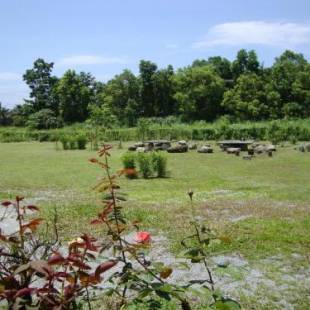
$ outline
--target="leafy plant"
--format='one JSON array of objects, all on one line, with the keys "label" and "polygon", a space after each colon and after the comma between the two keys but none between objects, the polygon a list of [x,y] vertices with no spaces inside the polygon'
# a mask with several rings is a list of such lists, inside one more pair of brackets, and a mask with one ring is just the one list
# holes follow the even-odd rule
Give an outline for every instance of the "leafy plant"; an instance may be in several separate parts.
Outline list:
[{"label": "leafy plant", "polygon": [[152,164],[153,171],[156,173],[157,177],[166,177],[167,173],[167,156],[162,153],[158,152],[153,152],[151,156]]},{"label": "leafy plant", "polygon": [[137,156],[137,161],[139,166],[139,170],[142,174],[143,178],[147,178],[151,177],[152,173],[152,159],[150,155],[150,153],[139,153]]},{"label": "leafy plant", "polygon": [[77,147],[79,150],[83,150],[86,149],[87,139],[87,137],[85,135],[81,134],[80,134],[76,137]]},{"label": "leafy plant", "polygon": [[69,140],[67,136],[61,136],[60,141],[62,145],[64,150],[66,150],[70,149]]},{"label": "leafy plant", "polygon": [[127,152],[123,154],[121,159],[122,159],[123,166],[125,170],[126,174],[125,172],[126,177],[130,178],[134,178],[137,177],[136,164],[136,154],[131,152]]}]

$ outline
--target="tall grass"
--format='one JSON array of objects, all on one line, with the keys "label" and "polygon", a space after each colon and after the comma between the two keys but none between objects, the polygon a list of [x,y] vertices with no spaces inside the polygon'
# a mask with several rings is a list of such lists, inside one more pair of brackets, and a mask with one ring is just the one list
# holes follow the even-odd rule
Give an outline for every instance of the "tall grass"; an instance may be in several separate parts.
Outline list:
[{"label": "tall grass", "polygon": [[[177,123],[171,124],[152,122],[145,134],[144,140],[159,139],[178,140],[182,139],[189,140],[207,140],[230,139],[247,139],[279,141],[289,140],[310,141],[310,119],[304,119],[302,120],[282,120],[276,121],[254,122],[235,123],[231,124],[227,122],[220,121],[212,123],[208,123],[201,121],[190,124]],[[27,128],[11,127],[0,127],[0,142],[42,141],[58,141],[63,136],[75,136],[82,135],[87,137],[91,137],[93,132],[91,128],[83,124],[78,124],[60,129],[40,130],[31,130]],[[118,128],[112,129],[96,128],[96,139],[100,141],[137,141],[141,136],[137,128]]]}]

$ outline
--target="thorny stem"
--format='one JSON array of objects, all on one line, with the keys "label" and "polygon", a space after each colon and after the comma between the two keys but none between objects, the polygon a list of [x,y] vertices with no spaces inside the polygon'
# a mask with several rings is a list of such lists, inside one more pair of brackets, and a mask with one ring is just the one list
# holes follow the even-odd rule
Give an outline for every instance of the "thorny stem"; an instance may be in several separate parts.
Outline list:
[{"label": "thorny stem", "polygon": [[92,309],[91,306],[89,294],[88,288],[86,287],[87,300],[88,308],[90,310]]},{"label": "thorny stem", "polygon": [[17,219],[19,224],[19,233],[21,241],[21,246],[24,250],[24,237],[22,229],[22,218],[21,214],[20,207],[19,199],[17,197],[16,200],[17,215]]},{"label": "thorny stem", "polygon": [[[121,251],[123,261],[125,265],[127,265],[127,261],[125,253],[123,249],[123,243],[121,237],[121,233],[117,216],[116,209],[116,199],[114,190],[113,186],[113,182],[110,174],[108,162],[108,157],[106,153],[104,153],[105,163],[106,167],[106,171],[110,186],[111,190],[112,199],[113,203],[113,212],[116,225],[117,229],[117,236],[119,243]],[[125,299],[126,294],[127,290],[127,286],[125,286],[122,294],[122,298]]]},{"label": "thorny stem", "polygon": [[214,283],[211,271],[209,267],[208,266],[206,258],[206,254],[202,248],[203,243],[200,236],[199,228],[197,222],[195,218],[195,212],[194,208],[192,195],[189,195],[191,203],[191,207],[193,220],[194,226],[196,232],[196,236],[199,243],[201,245],[200,250],[201,253],[203,257],[203,262],[205,267],[208,274],[209,279],[208,284],[209,282],[211,286],[211,290],[214,291]]}]

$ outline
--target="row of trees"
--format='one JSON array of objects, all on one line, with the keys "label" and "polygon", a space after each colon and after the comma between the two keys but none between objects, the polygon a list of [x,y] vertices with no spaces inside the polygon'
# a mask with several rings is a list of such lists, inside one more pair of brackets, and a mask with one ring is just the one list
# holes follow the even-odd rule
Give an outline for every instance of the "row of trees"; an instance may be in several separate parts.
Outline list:
[{"label": "row of trees", "polygon": [[99,82],[89,73],[77,73],[73,70],[68,70],[60,79],[52,75],[53,63],[49,63],[40,58],[36,60],[32,68],[26,71],[23,77],[30,89],[30,99],[25,101],[23,105],[16,106],[11,112],[0,106],[0,124],[25,125],[26,120],[31,126],[39,128],[58,126],[64,123],[69,124],[76,122],[83,122],[89,118],[98,125],[111,126],[117,125],[134,126],[140,117],[163,117],[173,115],[178,116],[185,121],[204,120],[211,121],[223,115],[227,115],[237,120],[254,120],[275,119],[293,117],[308,117],[310,113],[310,65],[302,54],[286,51],[279,57],[275,61],[271,67],[265,68],[260,63],[255,52],[242,49],[238,53],[235,60],[231,62],[225,58],[219,56],[194,61],[191,65],[174,71],[171,65],[159,70],[154,62],[142,60],[139,65],[139,76],[134,75],[130,70],[125,70],[106,83]]}]

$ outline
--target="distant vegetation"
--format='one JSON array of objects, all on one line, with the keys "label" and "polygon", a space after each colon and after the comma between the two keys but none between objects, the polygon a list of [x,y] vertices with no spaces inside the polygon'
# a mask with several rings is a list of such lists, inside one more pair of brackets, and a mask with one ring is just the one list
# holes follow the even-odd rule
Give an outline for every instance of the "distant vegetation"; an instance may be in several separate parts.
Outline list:
[{"label": "distant vegetation", "polygon": [[58,129],[38,130],[27,128],[5,127],[0,128],[0,142],[45,141],[59,141],[69,147],[69,140],[80,140],[80,145],[85,144],[88,142],[96,149],[99,142],[106,141],[132,141],[153,139],[186,140],[200,140],[237,139],[242,139],[269,140],[275,143],[287,140],[296,142],[298,141],[310,141],[310,118],[297,120],[279,120],[255,122],[230,123],[226,118],[222,118],[212,124],[202,121],[197,121],[191,124],[182,123],[175,119],[170,117],[168,118],[160,118],[140,119],[137,127],[129,128],[113,128],[107,129],[103,127],[94,128],[86,124],[76,124]]},{"label": "distant vegetation", "polygon": [[170,65],[160,70],[154,62],[141,60],[139,66],[139,75],[135,75],[129,70],[125,70],[106,83],[99,82],[89,73],[82,72],[78,73],[70,69],[60,78],[52,75],[53,63],[49,63],[42,59],[37,59],[31,69],[26,70],[23,79],[30,89],[30,99],[10,110],[0,105],[0,126],[27,126],[33,129],[41,129],[58,128],[75,123],[87,122],[89,126],[111,128],[136,126],[140,118],[161,117],[159,118],[175,117],[184,122],[192,122],[200,120],[213,121],[223,116],[234,122],[247,120],[256,121],[293,118],[304,118],[310,116],[310,65],[303,55],[290,51],[286,51],[276,59],[271,67],[265,68],[259,61],[255,52],[241,49],[233,62],[219,56],[196,60],[189,66],[176,70]]}]

